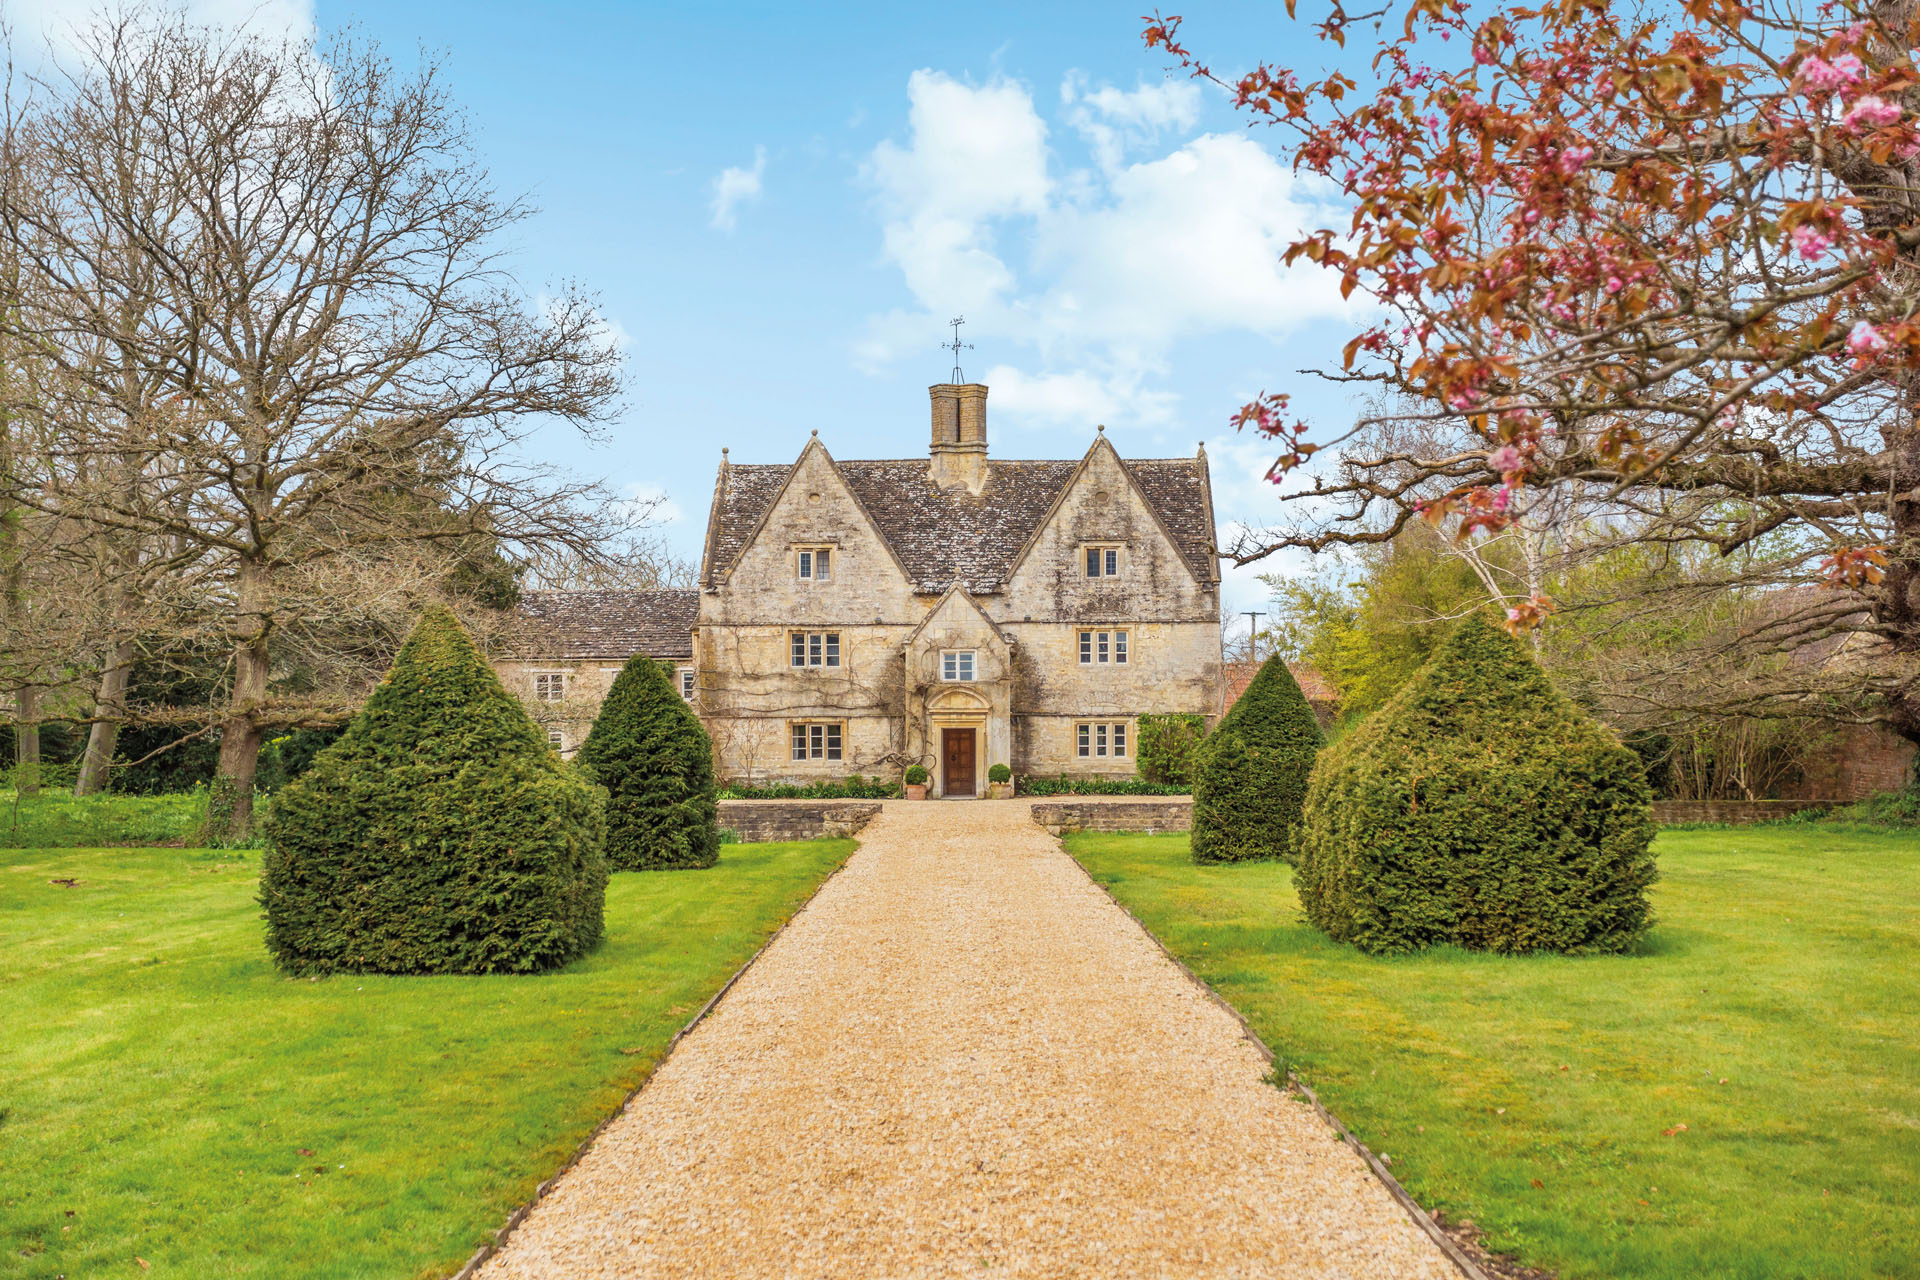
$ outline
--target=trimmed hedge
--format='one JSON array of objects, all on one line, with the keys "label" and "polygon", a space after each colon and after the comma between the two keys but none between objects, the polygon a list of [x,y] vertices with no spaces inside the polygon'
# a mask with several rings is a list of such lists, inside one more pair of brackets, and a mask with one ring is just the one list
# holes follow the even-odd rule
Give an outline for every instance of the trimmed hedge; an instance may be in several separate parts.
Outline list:
[{"label": "trimmed hedge", "polygon": [[1193,785],[1199,749],[1206,736],[1206,716],[1190,713],[1149,714],[1139,715],[1137,723],[1137,767],[1139,775],[1146,781],[1188,789]]},{"label": "trimmed hedge", "polygon": [[803,784],[783,783],[756,785],[735,782],[722,785],[717,792],[719,799],[818,799],[841,798],[874,799],[896,798],[902,794],[899,785],[876,778],[869,780],[861,775],[850,775],[845,781],[823,781]]},{"label": "trimmed hedge", "polygon": [[1325,735],[1286,663],[1277,655],[1270,657],[1201,748],[1196,770],[1191,847],[1194,862],[1206,864],[1292,857],[1308,780]]},{"label": "trimmed hedge", "polygon": [[299,975],[350,972],[422,974],[527,972],[557,967],[592,949],[602,938],[606,872],[602,796],[559,760],[519,701],[505,690],[450,612],[434,608],[423,617],[368,701],[338,740],[317,754],[308,770],[277,793],[267,821],[260,896],[267,922],[267,947],[283,970]]},{"label": "trimmed hedge", "polygon": [[1184,787],[1150,782],[1136,777],[1115,779],[1086,777],[1020,775],[1017,779],[1016,794],[1032,796],[1079,795],[1186,795],[1188,790]]},{"label": "trimmed hedge", "polygon": [[616,678],[575,761],[589,778],[608,790],[607,859],[616,870],[703,868],[717,864],[719,839],[711,741],[702,725],[675,689],[667,667],[643,654],[632,657]]},{"label": "trimmed hedge", "polygon": [[1498,952],[1618,952],[1631,947],[1652,922],[1646,890],[1653,881],[1651,798],[1641,761],[1608,731],[1557,691],[1515,640],[1481,616],[1463,621],[1403,689],[1326,753],[1311,780],[1295,881],[1309,921],[1328,935],[1372,953],[1402,953],[1442,943]]}]

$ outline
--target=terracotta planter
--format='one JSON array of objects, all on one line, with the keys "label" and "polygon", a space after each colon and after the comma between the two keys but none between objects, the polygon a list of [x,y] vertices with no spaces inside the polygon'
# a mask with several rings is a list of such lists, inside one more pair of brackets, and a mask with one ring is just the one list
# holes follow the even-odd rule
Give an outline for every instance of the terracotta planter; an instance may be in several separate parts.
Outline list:
[{"label": "terracotta planter", "polygon": [[905,784],[904,788],[907,800],[926,800],[927,784]]},{"label": "terracotta planter", "polygon": [[989,798],[996,800],[1002,800],[1010,798],[1012,794],[1012,782],[989,782]]}]

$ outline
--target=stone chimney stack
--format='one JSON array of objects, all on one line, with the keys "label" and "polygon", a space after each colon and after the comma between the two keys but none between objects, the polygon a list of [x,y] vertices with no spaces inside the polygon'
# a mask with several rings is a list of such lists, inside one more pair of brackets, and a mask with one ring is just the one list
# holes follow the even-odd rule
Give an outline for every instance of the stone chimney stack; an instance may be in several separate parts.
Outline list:
[{"label": "stone chimney stack", "polygon": [[942,488],[964,486],[975,495],[983,491],[987,478],[986,401],[988,386],[976,384],[940,384],[930,387],[931,415],[930,478]]}]

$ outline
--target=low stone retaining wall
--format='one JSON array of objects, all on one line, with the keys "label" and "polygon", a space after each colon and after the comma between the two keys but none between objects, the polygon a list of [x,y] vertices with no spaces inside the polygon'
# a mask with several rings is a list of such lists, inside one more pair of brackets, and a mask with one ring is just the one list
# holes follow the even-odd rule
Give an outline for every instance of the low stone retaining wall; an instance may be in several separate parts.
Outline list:
[{"label": "low stone retaining wall", "polygon": [[740,841],[746,843],[795,841],[856,835],[882,809],[879,801],[837,800],[720,800],[718,806],[718,826],[735,832]]},{"label": "low stone retaining wall", "polygon": [[1656,801],[1653,805],[1653,819],[1662,825],[1704,823],[1742,825],[1788,817],[1796,813],[1808,810],[1825,811],[1833,807],[1828,803],[1800,800],[1724,800],[1720,801]]},{"label": "low stone retaining wall", "polygon": [[1035,822],[1056,836],[1078,831],[1166,833],[1190,831],[1192,802],[1190,796],[1100,799],[1096,798],[1034,802],[1031,812]]}]

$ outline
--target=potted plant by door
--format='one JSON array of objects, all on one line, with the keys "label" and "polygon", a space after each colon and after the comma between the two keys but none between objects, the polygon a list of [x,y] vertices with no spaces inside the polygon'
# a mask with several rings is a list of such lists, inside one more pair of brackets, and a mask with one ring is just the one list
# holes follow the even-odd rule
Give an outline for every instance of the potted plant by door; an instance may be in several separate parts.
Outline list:
[{"label": "potted plant by door", "polygon": [[1010,798],[1012,791],[1012,776],[1009,766],[1003,763],[996,763],[990,767],[988,775],[990,798],[997,800]]},{"label": "potted plant by door", "polygon": [[906,798],[910,800],[925,800],[927,792],[928,772],[924,766],[916,764],[909,767],[905,772],[903,779]]}]

